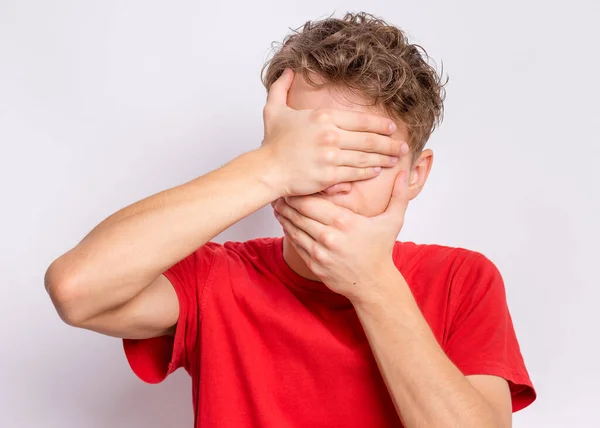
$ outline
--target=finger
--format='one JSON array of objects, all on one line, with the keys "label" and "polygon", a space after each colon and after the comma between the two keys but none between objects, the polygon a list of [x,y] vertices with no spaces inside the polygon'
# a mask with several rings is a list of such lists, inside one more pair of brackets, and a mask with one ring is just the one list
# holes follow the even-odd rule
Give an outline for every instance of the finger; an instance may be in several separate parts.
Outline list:
[{"label": "finger", "polygon": [[370,132],[385,135],[389,135],[396,131],[397,127],[395,123],[389,118],[379,115],[369,113],[345,110],[333,110],[332,113],[334,124],[339,128],[349,131],[355,131]]},{"label": "finger", "polygon": [[305,216],[282,200],[276,204],[275,209],[278,214],[293,225],[308,234],[313,240],[317,240],[322,233],[326,225],[317,221],[317,220]]},{"label": "finger", "polygon": [[287,209],[285,205],[290,207],[301,215],[314,220],[321,224],[329,226],[337,226],[337,223],[343,223],[347,221],[348,214],[353,214],[349,210],[320,197],[310,196],[299,196],[297,197],[288,197],[284,198],[281,204],[283,208],[282,213],[285,213]]},{"label": "finger", "polygon": [[333,182],[338,183],[349,182],[365,180],[373,178],[377,176],[381,173],[381,167],[371,167],[361,168],[345,166],[340,166],[336,168],[335,176]]},{"label": "finger", "polygon": [[352,150],[341,150],[338,155],[337,159],[338,165],[342,166],[361,167],[392,167],[398,163],[398,156],[390,156],[374,153],[370,153]]},{"label": "finger", "polygon": [[283,198],[280,198],[276,199],[269,204],[273,207],[273,208],[274,210],[277,203],[280,199],[281,199]]},{"label": "finger", "polygon": [[410,199],[409,184],[409,171],[402,171],[397,174],[389,204],[383,214],[401,222],[403,222],[404,216]]},{"label": "finger", "polygon": [[291,86],[294,79],[294,73],[292,69],[287,68],[277,80],[270,87],[267,99],[267,105],[287,106],[287,98],[288,92]]},{"label": "finger", "polygon": [[312,259],[310,255],[307,250],[303,248],[292,239],[288,233],[287,233],[284,228],[284,233],[288,239],[288,241],[304,261],[308,267],[312,265]]},{"label": "finger", "polygon": [[317,243],[308,233],[294,225],[290,220],[281,215],[278,215],[277,218],[280,223],[283,227],[285,233],[289,236],[290,240],[301,247],[310,255],[311,247]]},{"label": "finger", "polygon": [[390,156],[403,156],[409,153],[409,147],[407,143],[401,140],[387,136],[364,132],[353,132],[341,130],[339,147],[343,150],[350,150],[373,153],[377,153]]}]

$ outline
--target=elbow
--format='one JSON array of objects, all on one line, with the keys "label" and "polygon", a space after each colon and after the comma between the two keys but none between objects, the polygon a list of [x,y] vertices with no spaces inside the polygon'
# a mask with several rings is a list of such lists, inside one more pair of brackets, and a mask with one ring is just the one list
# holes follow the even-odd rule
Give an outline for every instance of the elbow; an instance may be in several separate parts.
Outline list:
[{"label": "elbow", "polygon": [[47,292],[59,316],[66,324],[76,327],[82,327],[88,317],[86,315],[83,310],[84,290],[80,285],[75,275],[71,274],[65,266],[63,261],[60,257],[52,263],[47,270],[44,277],[44,284]]}]

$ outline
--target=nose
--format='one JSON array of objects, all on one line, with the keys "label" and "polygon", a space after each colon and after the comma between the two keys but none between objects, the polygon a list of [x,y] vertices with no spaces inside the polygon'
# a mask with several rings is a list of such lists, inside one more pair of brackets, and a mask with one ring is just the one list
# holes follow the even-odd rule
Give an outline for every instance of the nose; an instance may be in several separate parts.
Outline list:
[{"label": "nose", "polygon": [[342,182],[344,183],[339,183],[329,187],[320,192],[320,193],[324,195],[331,196],[338,194],[344,194],[349,193],[353,185],[349,182]]}]

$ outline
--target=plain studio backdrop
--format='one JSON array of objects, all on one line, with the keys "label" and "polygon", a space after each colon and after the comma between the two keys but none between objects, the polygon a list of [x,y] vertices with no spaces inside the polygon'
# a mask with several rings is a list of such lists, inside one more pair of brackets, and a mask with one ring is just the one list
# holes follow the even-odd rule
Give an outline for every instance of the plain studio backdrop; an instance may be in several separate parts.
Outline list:
[{"label": "plain studio backdrop", "polygon": [[[599,122],[598,53],[600,8],[596,0],[563,2],[510,0],[333,1],[328,0],[207,2],[195,1],[1,1],[0,6],[0,165],[1,205],[0,239],[2,348],[0,354],[0,427],[13,428],[192,427],[191,380],[182,369],[158,387],[142,383],[129,371],[120,340],[69,327],[60,321],[43,287],[43,275],[52,260],[73,246],[101,219],[130,203],[208,172],[243,152],[257,148],[262,138],[262,108],[266,96],[258,75],[272,43],[308,20],[364,9],[406,30],[413,41],[421,44],[449,78],[445,120],[428,144],[436,153],[433,171],[421,196],[410,204],[401,240],[466,247],[485,253],[501,270],[522,352],[540,398],[514,417],[514,427],[598,427],[599,375],[598,310],[598,197],[600,149],[596,130]],[[269,205],[235,225],[215,240],[243,240],[282,234]]]}]

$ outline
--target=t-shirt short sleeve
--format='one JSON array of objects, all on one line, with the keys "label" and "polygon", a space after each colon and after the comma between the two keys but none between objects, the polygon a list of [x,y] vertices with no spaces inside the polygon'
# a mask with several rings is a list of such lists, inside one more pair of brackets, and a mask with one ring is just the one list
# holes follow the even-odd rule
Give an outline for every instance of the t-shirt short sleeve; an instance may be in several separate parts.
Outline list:
[{"label": "t-shirt short sleeve", "polygon": [[504,283],[500,273],[494,264],[483,255],[475,253],[470,263],[465,263],[465,272],[453,286],[452,301],[453,315],[444,350],[448,356],[464,375],[492,375],[501,377],[507,380],[511,391],[513,413],[527,406],[535,400],[536,394],[524,363],[507,304]]},{"label": "t-shirt short sleeve", "polygon": [[214,273],[214,266],[217,262],[216,257],[222,245],[210,242],[174,265],[163,273],[173,287],[177,295],[179,306],[179,315],[174,336],[163,336],[146,339],[123,339],[124,350],[128,361],[135,374],[142,380],[148,383],[158,383],[162,381],[170,374],[182,366],[189,371],[189,355],[197,353],[200,315],[204,292]]}]

